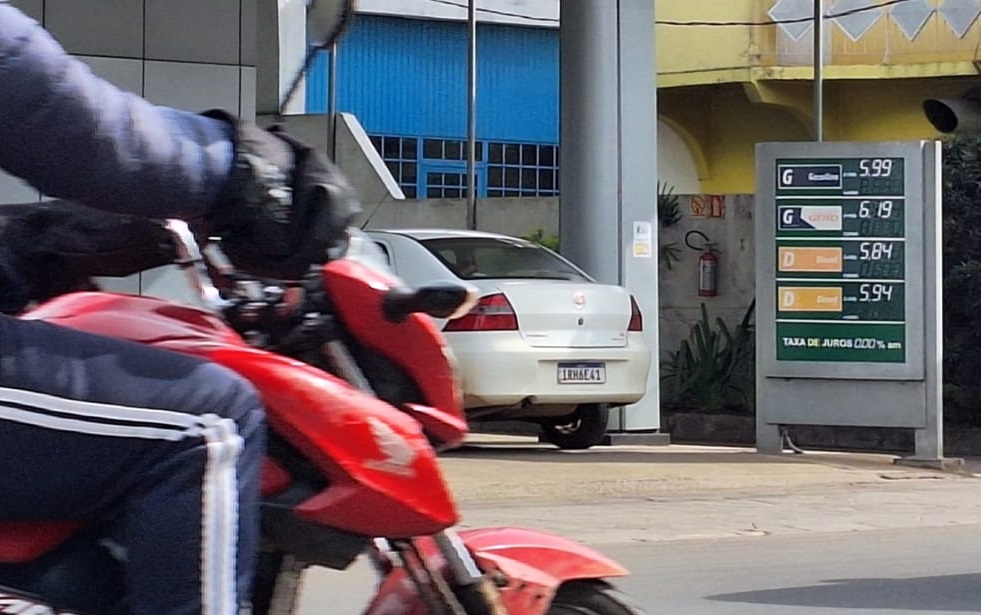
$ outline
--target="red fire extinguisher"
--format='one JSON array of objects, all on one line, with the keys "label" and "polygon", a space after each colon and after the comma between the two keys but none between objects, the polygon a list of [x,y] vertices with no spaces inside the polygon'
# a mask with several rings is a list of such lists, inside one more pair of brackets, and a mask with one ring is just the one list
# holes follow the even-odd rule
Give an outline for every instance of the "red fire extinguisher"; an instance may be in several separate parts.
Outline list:
[{"label": "red fire extinguisher", "polygon": [[[717,244],[709,241],[707,236],[700,231],[692,230],[685,235],[685,242],[688,247],[701,253],[698,260],[698,297],[716,297],[718,290],[718,276],[719,262]],[[701,247],[693,245],[690,239],[692,235],[697,235],[705,240]]]},{"label": "red fire extinguisher", "polygon": [[718,272],[719,260],[717,255],[716,244],[712,243],[706,243],[703,251],[698,260],[698,295],[701,297],[714,297],[717,295],[718,283]]}]

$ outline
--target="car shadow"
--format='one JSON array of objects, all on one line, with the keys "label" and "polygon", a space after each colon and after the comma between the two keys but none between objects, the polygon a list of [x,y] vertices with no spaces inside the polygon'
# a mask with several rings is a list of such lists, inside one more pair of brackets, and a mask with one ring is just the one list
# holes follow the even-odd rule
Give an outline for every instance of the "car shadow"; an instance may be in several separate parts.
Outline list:
[{"label": "car shadow", "polygon": [[800,607],[868,610],[948,612],[958,611],[977,612],[981,603],[981,573],[939,576],[906,578],[882,578],[832,579],[817,585],[742,592],[710,596],[706,598],[715,601]]}]

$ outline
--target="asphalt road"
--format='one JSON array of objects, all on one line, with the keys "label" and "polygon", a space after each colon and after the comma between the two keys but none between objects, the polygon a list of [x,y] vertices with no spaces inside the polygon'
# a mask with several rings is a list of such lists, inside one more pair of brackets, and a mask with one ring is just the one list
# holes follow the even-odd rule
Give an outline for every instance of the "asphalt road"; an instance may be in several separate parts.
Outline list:
[{"label": "asphalt road", "polygon": [[[891,457],[874,455],[809,454],[798,457],[762,457],[750,451],[692,447],[647,448],[616,447],[569,455],[527,442],[493,441],[449,455],[443,463],[454,491],[460,498],[464,526],[517,525],[552,531],[592,545],[630,567],[633,576],[615,581],[651,613],[754,615],[784,613],[853,615],[862,614],[981,612],[981,480],[895,466]],[[299,615],[359,613],[372,593],[373,575],[365,564],[344,572],[312,570],[305,583]]]},{"label": "asphalt road", "polygon": [[[918,530],[875,530],[784,536],[726,538],[597,545],[606,554],[625,564],[634,575],[613,582],[652,614],[696,615],[861,615],[981,613],[981,525],[962,525]],[[299,615],[356,614],[366,605],[374,580],[369,567],[360,564],[345,573],[314,571],[306,579]]]},{"label": "asphalt road", "polygon": [[634,576],[620,582],[620,588],[634,596],[651,613],[675,613],[687,615],[765,615],[772,614],[833,615],[981,613],[981,524],[909,530],[873,530],[788,536],[751,537],[611,546],[611,551],[634,572]]}]

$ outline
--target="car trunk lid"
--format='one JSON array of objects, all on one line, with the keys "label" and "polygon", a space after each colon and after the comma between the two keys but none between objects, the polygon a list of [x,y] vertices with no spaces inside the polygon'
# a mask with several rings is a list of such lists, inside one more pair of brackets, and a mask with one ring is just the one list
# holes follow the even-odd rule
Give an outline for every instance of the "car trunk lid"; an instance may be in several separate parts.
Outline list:
[{"label": "car trunk lid", "polygon": [[579,348],[602,347],[622,347],[626,345],[626,335],[631,313],[630,296],[626,290],[616,286],[535,279],[531,281],[508,281],[499,284],[501,290],[513,307],[517,317],[520,334],[529,345],[536,347],[568,347]]}]

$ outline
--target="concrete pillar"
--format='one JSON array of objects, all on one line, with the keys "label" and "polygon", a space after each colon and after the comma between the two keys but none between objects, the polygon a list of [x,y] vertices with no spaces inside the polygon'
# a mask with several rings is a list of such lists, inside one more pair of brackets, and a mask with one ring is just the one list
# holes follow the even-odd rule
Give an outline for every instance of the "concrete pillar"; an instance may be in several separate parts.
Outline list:
[{"label": "concrete pillar", "polygon": [[578,0],[562,3],[560,30],[561,52],[561,182],[560,231],[562,252],[602,282],[626,286],[638,301],[645,318],[645,336],[653,354],[646,398],[622,411],[611,424],[612,431],[638,432],[651,431],[660,427],[658,384],[658,345],[656,101],[653,0]]}]

